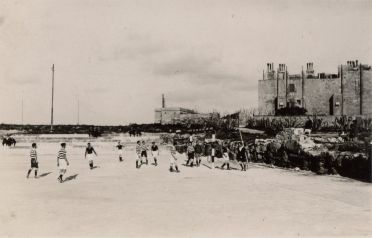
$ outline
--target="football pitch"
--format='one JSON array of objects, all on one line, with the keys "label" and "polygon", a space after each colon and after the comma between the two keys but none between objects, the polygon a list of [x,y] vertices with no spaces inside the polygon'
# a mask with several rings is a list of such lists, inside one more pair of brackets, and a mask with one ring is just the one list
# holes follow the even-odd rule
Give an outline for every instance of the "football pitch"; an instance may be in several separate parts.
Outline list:
[{"label": "football pitch", "polygon": [[38,142],[39,178],[35,179],[32,172],[30,178],[26,180],[26,174],[30,165],[29,152],[30,143],[20,143],[14,148],[0,147],[0,170],[0,236],[34,237],[39,236],[89,236],[111,237],[115,236],[138,237],[232,237],[263,236],[267,237],[280,236],[361,236],[372,235],[372,185],[339,176],[318,176],[306,171],[296,171],[271,168],[257,164],[249,164],[249,171],[212,169],[204,157],[201,167],[184,167],[185,155],[178,154],[179,173],[168,172],[170,151],[161,145],[158,166],[152,165],[153,159],[149,156],[149,165],[144,165],[139,169],[135,169],[135,143],[127,144],[124,150],[124,161],[120,163],[115,149],[116,141],[91,142],[98,154],[95,160],[96,169],[90,170],[88,162],[84,157],[85,142],[67,142],[67,155],[70,162],[63,184],[57,181],[58,173],[56,162],[59,143]]}]

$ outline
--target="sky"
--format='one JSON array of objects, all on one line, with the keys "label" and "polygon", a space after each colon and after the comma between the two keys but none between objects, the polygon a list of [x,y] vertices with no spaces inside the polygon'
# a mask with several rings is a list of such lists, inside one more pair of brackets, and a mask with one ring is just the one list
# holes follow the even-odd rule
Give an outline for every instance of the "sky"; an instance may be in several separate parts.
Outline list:
[{"label": "sky", "polygon": [[218,111],[222,113],[231,113],[243,108],[256,108],[258,101],[258,83],[268,62],[273,62],[276,69],[279,63],[285,63],[290,73],[300,73],[301,67],[312,61],[316,72],[337,73],[337,66],[349,60],[358,60],[363,63],[372,64],[372,1],[314,0],[286,0],[280,1],[266,0],[76,0],[0,0],[0,123],[50,124],[52,64],[55,65],[54,124],[61,124],[84,124],[111,125],[124,125],[130,123],[152,123],[154,119],[154,109],[161,107],[161,93],[165,94],[167,106],[180,106],[204,112]]}]

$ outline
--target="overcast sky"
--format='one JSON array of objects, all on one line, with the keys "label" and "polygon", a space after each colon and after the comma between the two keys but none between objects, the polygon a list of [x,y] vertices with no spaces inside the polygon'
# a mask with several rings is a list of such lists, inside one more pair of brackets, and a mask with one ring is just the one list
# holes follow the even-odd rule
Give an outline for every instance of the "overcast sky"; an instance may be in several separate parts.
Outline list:
[{"label": "overcast sky", "polygon": [[299,73],[306,62],[314,62],[314,67],[317,72],[337,73],[337,65],[356,59],[364,63],[372,64],[372,1],[285,1],[183,0],[155,1],[147,0],[119,1],[97,0],[14,1],[0,0],[0,123],[21,123],[21,106],[23,97],[24,113],[24,123],[43,124],[50,122],[51,89],[51,65],[55,63],[55,124],[77,123],[77,98],[80,102],[80,124],[118,124],[154,122],[154,108],[161,107],[161,94],[165,93],[168,106],[181,106],[205,112],[216,110],[223,112],[233,112],[241,108],[257,107],[257,86],[267,62],[274,62],[276,69],[279,63],[286,63],[290,73]]}]

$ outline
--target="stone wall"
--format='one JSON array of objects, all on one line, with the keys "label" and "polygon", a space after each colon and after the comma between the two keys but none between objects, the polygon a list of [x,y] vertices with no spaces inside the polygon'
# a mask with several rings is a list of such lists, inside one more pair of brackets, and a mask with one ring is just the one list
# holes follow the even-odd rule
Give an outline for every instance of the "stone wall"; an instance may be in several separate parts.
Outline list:
[{"label": "stone wall", "polygon": [[317,78],[313,79],[305,79],[305,94],[306,92],[305,101],[304,105],[308,112],[308,114],[313,114],[330,115],[330,99],[332,95],[336,95],[341,93],[341,82],[340,78],[332,79],[320,79]]},{"label": "stone wall", "polygon": [[359,88],[360,82],[360,71],[357,69],[359,68],[353,69],[346,65],[342,66],[343,70],[342,71],[343,100],[343,113],[347,115],[360,114],[360,86]]},{"label": "stone wall", "polygon": [[276,80],[259,80],[258,92],[259,100],[259,107],[261,111],[262,114],[266,114],[273,115],[275,111],[275,107],[276,87]]},{"label": "stone wall", "polygon": [[370,115],[372,116],[372,70],[363,70],[362,73],[362,81],[363,79],[362,86],[362,110],[363,114]]}]

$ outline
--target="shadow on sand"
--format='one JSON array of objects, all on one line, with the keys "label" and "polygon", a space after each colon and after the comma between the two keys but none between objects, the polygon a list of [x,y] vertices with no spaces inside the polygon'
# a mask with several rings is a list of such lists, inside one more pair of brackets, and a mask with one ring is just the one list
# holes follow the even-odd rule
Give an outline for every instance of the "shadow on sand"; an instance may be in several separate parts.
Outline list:
[{"label": "shadow on sand", "polygon": [[41,174],[37,177],[40,178],[47,176],[53,172],[47,172],[42,174]]},{"label": "shadow on sand", "polygon": [[77,178],[78,174],[74,174],[76,175],[72,175],[65,178],[63,182],[67,182],[73,180],[75,180]]}]

